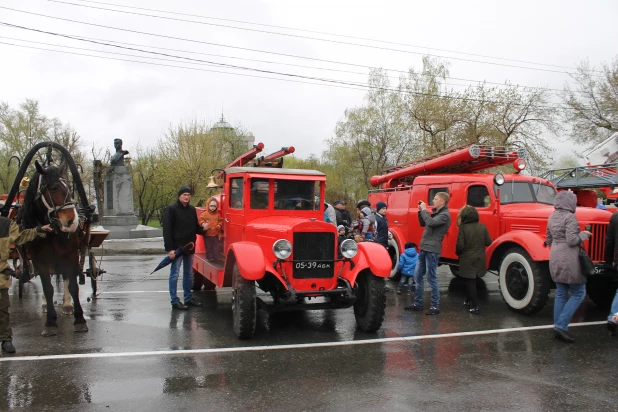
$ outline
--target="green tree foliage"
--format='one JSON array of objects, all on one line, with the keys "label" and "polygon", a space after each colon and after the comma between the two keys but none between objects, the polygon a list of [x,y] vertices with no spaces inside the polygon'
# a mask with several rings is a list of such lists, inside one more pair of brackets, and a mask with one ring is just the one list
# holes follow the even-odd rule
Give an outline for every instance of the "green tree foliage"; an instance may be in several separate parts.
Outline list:
[{"label": "green tree foliage", "polygon": [[576,73],[571,76],[575,83],[573,88],[567,84],[562,95],[563,100],[569,109],[564,111],[564,118],[572,127],[571,136],[574,142],[590,146],[599,143],[618,131],[618,56],[609,64],[602,64],[600,69],[593,67],[586,61],[579,63]]},{"label": "green tree foliage", "polygon": [[[83,165],[85,155],[82,150],[82,143],[79,134],[68,124],[62,122],[56,118],[48,118],[41,113],[38,101],[27,99],[16,108],[12,108],[6,103],[0,102],[0,192],[5,193],[9,192],[18,169],[17,162],[13,162],[10,167],[6,165],[10,157],[14,155],[22,159],[34,145],[41,142],[50,141],[58,143],[65,147],[71,154],[76,163]],[[40,150],[37,158],[42,161],[45,151]],[[83,176],[82,180],[89,182],[90,176]],[[53,158],[60,159],[59,154],[55,154]]]},{"label": "green tree foliage", "polygon": [[[527,149],[533,167],[540,170],[546,167],[545,160],[551,151],[544,137],[558,128],[555,121],[557,111],[549,104],[547,91],[542,89],[522,88],[507,83],[503,86],[490,88],[483,84],[472,86],[463,91],[456,91],[448,88],[446,82],[449,75],[448,66],[439,60],[426,57],[420,70],[410,69],[407,76],[401,78],[397,87],[392,87],[386,72],[379,70],[372,71],[369,78],[370,89],[362,106],[346,110],[343,119],[337,124],[334,137],[327,141],[327,149],[323,155],[324,163],[333,168],[333,175],[345,177],[334,183],[338,193],[351,193],[356,199],[365,198],[371,176],[382,173],[387,168],[459,145],[469,143],[496,145],[513,144]],[[347,187],[339,188],[338,183]]]}]

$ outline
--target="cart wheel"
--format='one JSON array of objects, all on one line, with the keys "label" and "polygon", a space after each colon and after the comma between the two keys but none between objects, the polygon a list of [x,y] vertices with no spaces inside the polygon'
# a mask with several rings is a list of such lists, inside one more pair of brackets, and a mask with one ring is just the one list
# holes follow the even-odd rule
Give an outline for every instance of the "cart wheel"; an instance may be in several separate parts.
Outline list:
[{"label": "cart wheel", "polygon": [[91,284],[93,296],[93,298],[96,297],[97,291],[97,281],[96,277],[92,277],[91,275]]},{"label": "cart wheel", "polygon": [[97,267],[96,260],[95,256],[93,252],[89,252],[89,257],[90,275],[93,298],[96,297],[97,291],[97,284],[99,273],[99,271]]}]

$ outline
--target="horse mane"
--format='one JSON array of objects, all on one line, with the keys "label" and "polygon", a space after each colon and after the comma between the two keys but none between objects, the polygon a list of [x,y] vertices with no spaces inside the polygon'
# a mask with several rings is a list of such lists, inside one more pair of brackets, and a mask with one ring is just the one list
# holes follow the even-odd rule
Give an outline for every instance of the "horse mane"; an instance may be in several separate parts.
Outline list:
[{"label": "horse mane", "polygon": [[[21,215],[22,217],[21,222],[25,229],[33,228],[46,223],[37,219],[36,201],[35,202],[38,191],[38,185],[40,174],[37,170],[30,181],[27,189],[25,193],[25,197]],[[55,166],[50,166],[45,169],[46,173],[43,177],[44,182],[52,182],[57,181],[62,177],[59,168]]]}]

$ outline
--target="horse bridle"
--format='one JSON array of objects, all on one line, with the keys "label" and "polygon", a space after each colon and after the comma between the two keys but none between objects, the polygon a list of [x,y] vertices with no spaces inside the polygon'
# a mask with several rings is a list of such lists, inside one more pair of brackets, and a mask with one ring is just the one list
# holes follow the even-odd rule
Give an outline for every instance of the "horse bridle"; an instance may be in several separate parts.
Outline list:
[{"label": "horse bridle", "polygon": [[[66,188],[67,192],[63,204],[58,206],[54,205],[53,199],[49,190],[46,184],[42,183],[42,175],[39,175],[37,190],[37,197],[40,197],[43,203],[47,210],[47,216],[51,225],[52,222],[60,220],[56,217],[51,216],[59,211],[67,209],[75,209],[75,204],[71,198],[71,192],[69,189],[68,184],[66,179],[60,178],[59,179],[60,184]],[[49,195],[50,202],[48,204],[45,194],[46,191]]]}]

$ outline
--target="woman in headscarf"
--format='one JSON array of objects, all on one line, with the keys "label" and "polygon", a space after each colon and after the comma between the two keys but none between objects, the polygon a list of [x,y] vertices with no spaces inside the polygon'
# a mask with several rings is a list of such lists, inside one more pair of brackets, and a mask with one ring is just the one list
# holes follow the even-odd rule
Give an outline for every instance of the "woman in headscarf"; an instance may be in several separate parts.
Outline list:
[{"label": "woman in headscarf", "polygon": [[[570,343],[574,342],[574,338],[568,333],[568,326],[575,312],[585,297],[586,291],[586,280],[581,271],[579,260],[579,250],[580,244],[587,240],[593,233],[586,231],[580,231],[580,226],[575,214],[577,199],[575,194],[570,191],[562,191],[557,194],[554,204],[555,210],[549,218],[547,227],[545,245],[551,245],[549,265],[551,276],[556,285],[556,295],[554,305],[554,338]],[[569,288],[571,292],[571,297],[568,297]]]}]

